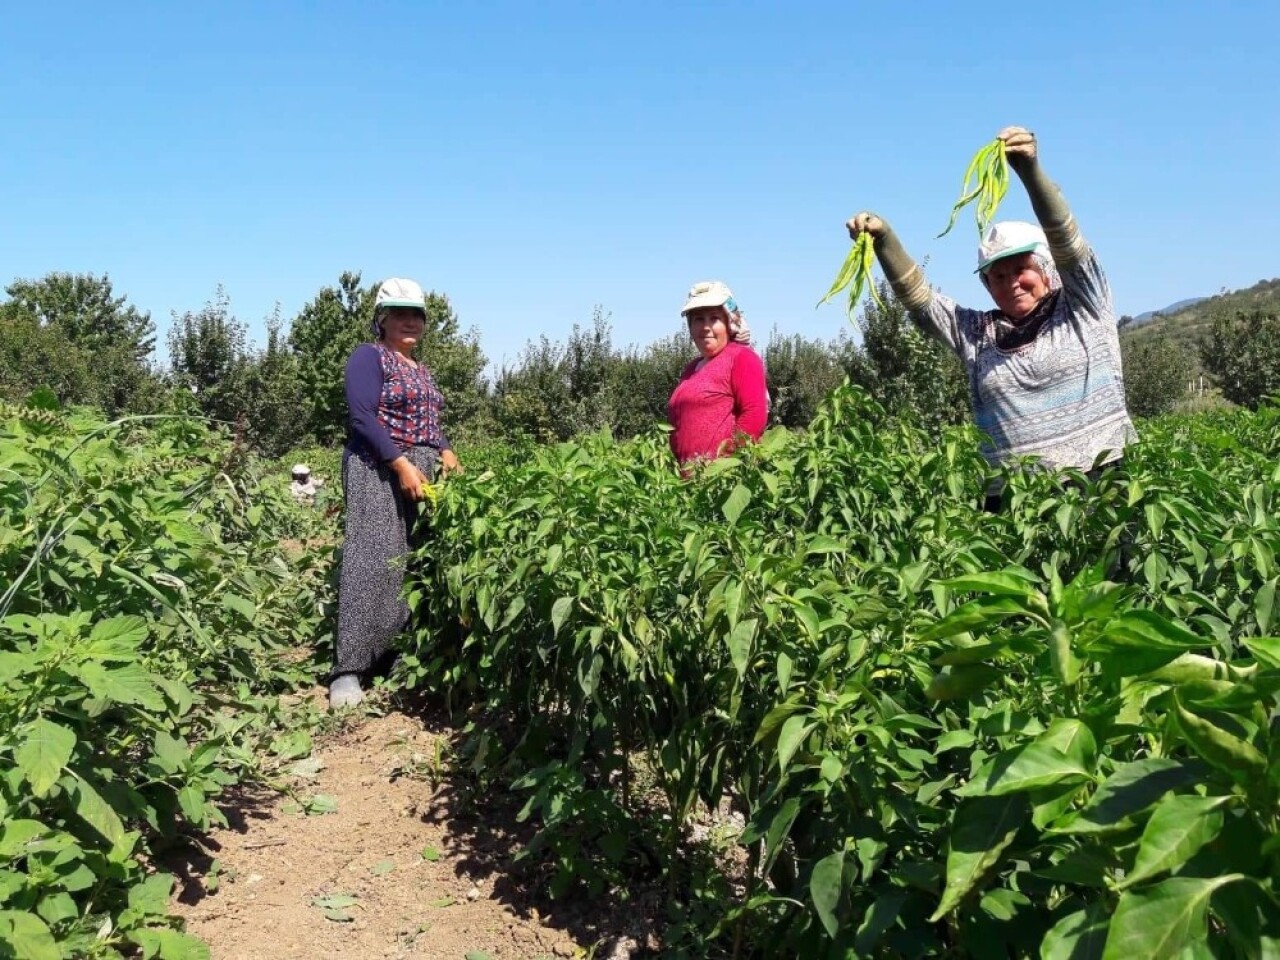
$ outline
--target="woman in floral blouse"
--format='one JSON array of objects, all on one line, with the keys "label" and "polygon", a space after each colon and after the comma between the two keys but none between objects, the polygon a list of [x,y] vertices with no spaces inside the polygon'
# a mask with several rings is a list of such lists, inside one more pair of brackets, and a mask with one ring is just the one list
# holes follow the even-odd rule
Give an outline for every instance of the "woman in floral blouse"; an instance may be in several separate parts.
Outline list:
[{"label": "woman in floral blouse", "polygon": [[341,566],[335,667],[329,690],[330,708],[354,706],[363,701],[362,683],[408,620],[409,609],[402,596],[404,565],[421,499],[439,464],[446,473],[460,467],[441,425],[442,396],[427,367],[412,356],[425,331],[426,301],[420,286],[412,280],[393,278],[381,284],[375,299],[374,342],[360,345],[351,355],[344,370],[350,427],[343,457],[345,524]]}]

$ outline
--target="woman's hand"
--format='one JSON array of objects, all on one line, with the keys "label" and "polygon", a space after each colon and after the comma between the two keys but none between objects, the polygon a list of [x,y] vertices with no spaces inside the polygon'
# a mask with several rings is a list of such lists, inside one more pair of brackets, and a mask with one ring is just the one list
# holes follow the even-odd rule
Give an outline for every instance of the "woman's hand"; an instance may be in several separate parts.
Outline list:
[{"label": "woman's hand", "polygon": [[871,235],[873,240],[884,235],[888,229],[887,223],[877,215],[866,210],[857,214],[851,219],[846,224],[851,240],[856,241],[861,234],[865,232]]},{"label": "woman's hand", "polygon": [[452,449],[446,449],[442,451],[440,456],[442,477],[446,477],[452,473],[461,473],[462,469],[461,465],[456,455]]},{"label": "woman's hand", "polygon": [[423,501],[425,494],[423,488],[430,483],[429,478],[414,464],[404,455],[390,463],[390,467],[397,475],[401,490],[408,499],[414,502]]},{"label": "woman's hand", "polygon": [[997,134],[997,139],[1004,141],[1005,145],[1006,155],[1010,163],[1015,165],[1024,164],[1029,165],[1035,163],[1038,155],[1037,144],[1034,133],[1022,127],[1011,126],[1003,129]]}]

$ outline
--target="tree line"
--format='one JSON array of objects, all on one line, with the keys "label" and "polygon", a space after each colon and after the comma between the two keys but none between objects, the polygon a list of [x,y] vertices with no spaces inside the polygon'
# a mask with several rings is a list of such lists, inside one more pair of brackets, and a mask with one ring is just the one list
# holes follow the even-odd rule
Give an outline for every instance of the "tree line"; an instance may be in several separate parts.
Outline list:
[{"label": "tree line", "polygon": [[[186,409],[225,423],[265,456],[279,456],[297,447],[339,444],[346,433],[342,370],[350,352],[370,335],[375,287],[356,272],[344,272],[333,286],[325,286],[288,322],[277,313],[268,319],[265,344],[253,344],[221,288],[201,310],[174,315],[167,337],[169,362],[157,362],[155,323],[114,290],[109,277],[63,273],[12,281],[0,306],[0,398],[19,401],[38,388],[50,389],[62,403],[95,406],[110,416]],[[615,345],[607,315],[599,308],[561,343],[543,336],[529,341],[515,361],[489,376],[477,329],[463,328],[446,294],[428,295],[428,323],[421,350],[447,399],[447,428],[456,443],[527,439],[546,443],[601,429],[626,439],[665,421],[667,398],[694,349],[681,331],[642,347]],[[857,319],[859,338],[846,333],[830,340],[774,331],[758,348],[768,371],[772,424],[805,428],[824,396],[846,379],[864,388],[888,414],[909,417],[930,430],[968,417],[968,386],[961,366],[945,348],[920,334],[885,287],[883,308],[870,301]],[[1195,354],[1186,345],[1155,337],[1121,337],[1130,412],[1147,417],[1169,411],[1183,399],[1199,360],[1228,401],[1253,407],[1267,394],[1280,392],[1280,314],[1259,310],[1218,314]]]}]

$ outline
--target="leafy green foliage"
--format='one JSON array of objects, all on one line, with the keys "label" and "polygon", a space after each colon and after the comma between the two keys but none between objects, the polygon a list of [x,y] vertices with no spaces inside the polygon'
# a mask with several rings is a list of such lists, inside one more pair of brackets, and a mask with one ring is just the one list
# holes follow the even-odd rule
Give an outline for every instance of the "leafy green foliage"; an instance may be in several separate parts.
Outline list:
[{"label": "leafy green foliage", "polygon": [[1122,335],[1121,344],[1126,404],[1131,415],[1142,417],[1153,417],[1171,412],[1188,393],[1188,386],[1196,370],[1196,356],[1174,341],[1155,337],[1136,338]]},{"label": "leafy green foliage", "polygon": [[1267,397],[1280,394],[1280,312],[1255,311],[1250,313],[1219,313],[1213,316],[1211,327],[1201,347],[1201,355],[1205,368],[1212,374],[1226,399],[1255,410]]},{"label": "leafy green foliage", "polygon": [[208,957],[203,944],[173,928],[167,905],[173,880],[146,865],[183,825],[200,830],[223,821],[216,801],[227,786],[256,769],[253,751],[275,696],[309,674],[307,664],[290,667],[278,659],[281,648],[310,642],[318,631],[326,591],[319,567],[325,555],[299,563],[281,554],[278,542],[292,507],[228,441],[188,418],[106,422],[43,408],[2,406],[0,410],[0,954],[27,957]]},{"label": "leafy green foliage", "polygon": [[541,448],[522,460],[448,481],[409,593],[419,632],[406,651],[406,679],[468,709],[470,738],[459,754],[482,788],[501,780],[528,799],[522,815],[539,828],[524,857],[542,863],[553,896],[599,891],[655,866],[676,886],[691,880],[680,850],[691,814],[728,803],[745,816],[746,884],[710,935],[738,945],[738,956],[1264,956],[1276,946],[1278,921],[1280,746],[1273,723],[1280,683],[1275,592],[1280,580],[1280,409],[1155,420],[1118,470],[1096,479],[1010,469],[1005,513],[990,516],[976,506],[989,476],[970,427],[932,432],[892,420],[854,388],[837,389],[803,435],[771,430],[762,443],[680,480],[659,436],[620,445],[603,436]]}]

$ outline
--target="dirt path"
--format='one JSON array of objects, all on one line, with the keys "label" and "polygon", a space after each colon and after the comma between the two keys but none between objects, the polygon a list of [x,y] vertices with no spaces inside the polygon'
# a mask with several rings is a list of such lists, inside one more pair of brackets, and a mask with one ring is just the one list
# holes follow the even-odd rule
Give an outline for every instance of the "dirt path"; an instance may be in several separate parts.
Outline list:
[{"label": "dirt path", "polygon": [[[438,737],[417,718],[396,713],[356,721],[314,749],[312,766],[321,767],[312,777],[291,777],[301,799],[333,798],[333,812],[318,812],[331,804],[321,799],[306,814],[287,796],[264,788],[239,794],[228,811],[231,829],[215,830],[206,841],[207,857],[189,858],[179,872],[176,911],[186,919],[188,931],[209,942],[214,960],[263,960],[283,958],[434,958],[441,960],[504,960],[588,956],[588,947],[606,940],[573,912],[546,918],[509,891],[504,869],[521,845],[505,828],[454,815],[447,787],[432,784],[428,777],[402,775],[408,766],[423,774],[430,770]],[[628,955],[610,944],[594,956]]]}]

